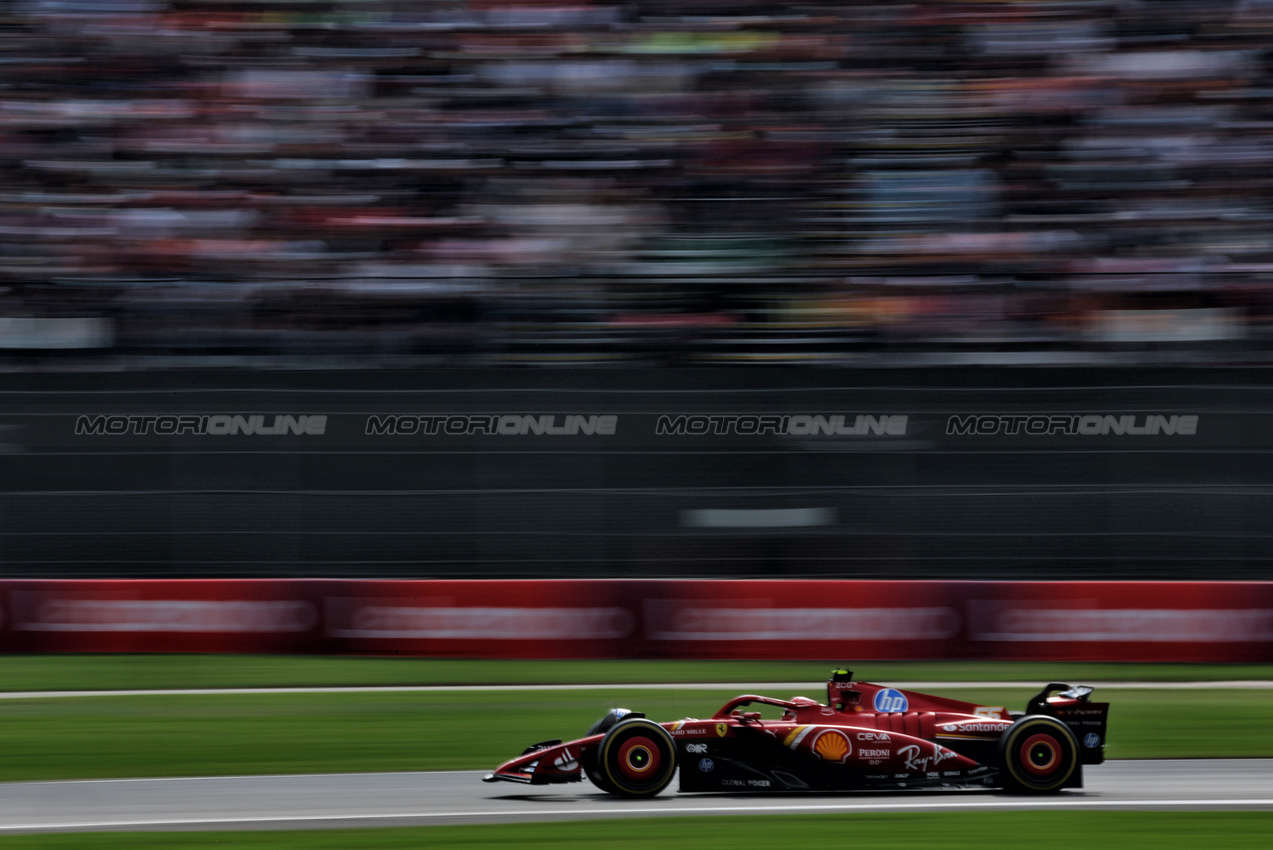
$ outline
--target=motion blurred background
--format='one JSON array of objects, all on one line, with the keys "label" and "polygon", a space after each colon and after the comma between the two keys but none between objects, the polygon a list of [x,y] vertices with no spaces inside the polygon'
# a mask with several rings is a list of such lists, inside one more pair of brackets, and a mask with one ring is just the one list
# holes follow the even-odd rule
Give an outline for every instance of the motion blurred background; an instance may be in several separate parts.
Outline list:
[{"label": "motion blurred background", "polygon": [[[255,576],[476,577],[1264,578],[1273,559],[1273,408],[1263,367],[1273,352],[1273,2],[1254,0],[1069,0],[788,3],[716,0],[9,0],[0,6],[0,567],[3,577]],[[480,416],[614,419],[609,433],[496,435],[465,425]],[[162,431],[157,416],[260,417],[261,429],[225,436]],[[791,417],[840,416],[854,433],[787,430]],[[726,430],[676,432],[675,416],[735,416]],[[434,432],[386,428],[400,416],[432,416]],[[1028,416],[1060,416],[1068,424],[1028,433]],[[285,415],[305,434],[270,429]],[[766,432],[755,416],[789,417]]]},{"label": "motion blurred background", "polygon": [[0,359],[4,369],[236,366],[768,361],[869,364],[1247,362],[1268,360],[1272,303],[1273,4],[1264,0],[934,0],[815,3],[709,0],[8,0],[0,5]]}]

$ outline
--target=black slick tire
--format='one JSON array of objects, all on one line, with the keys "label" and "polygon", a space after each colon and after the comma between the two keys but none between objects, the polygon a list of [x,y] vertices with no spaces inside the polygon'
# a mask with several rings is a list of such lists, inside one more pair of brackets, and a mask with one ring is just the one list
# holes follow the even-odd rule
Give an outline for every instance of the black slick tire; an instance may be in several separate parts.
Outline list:
[{"label": "black slick tire", "polygon": [[999,750],[1005,789],[1012,793],[1037,794],[1058,792],[1071,779],[1078,765],[1078,743],[1070,729],[1063,723],[1055,718],[1043,715],[1022,717],[1000,737]]},{"label": "black slick tire", "polygon": [[637,798],[656,796],[669,784],[676,771],[676,747],[670,734],[659,724],[644,718],[622,720],[609,730],[597,749],[597,768],[603,783],[593,783],[614,795]]}]

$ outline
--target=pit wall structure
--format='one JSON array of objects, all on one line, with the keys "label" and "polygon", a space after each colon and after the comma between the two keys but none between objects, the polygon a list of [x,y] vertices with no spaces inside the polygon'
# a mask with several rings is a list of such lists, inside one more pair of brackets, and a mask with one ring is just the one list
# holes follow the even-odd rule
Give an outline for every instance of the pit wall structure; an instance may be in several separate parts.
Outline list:
[{"label": "pit wall structure", "polygon": [[590,658],[829,659],[977,659],[1073,661],[1273,662],[1273,582],[1056,582],[697,580],[438,580],[260,580],[13,580],[0,582],[0,651],[15,653],[96,652],[352,653],[460,658],[585,659]]}]

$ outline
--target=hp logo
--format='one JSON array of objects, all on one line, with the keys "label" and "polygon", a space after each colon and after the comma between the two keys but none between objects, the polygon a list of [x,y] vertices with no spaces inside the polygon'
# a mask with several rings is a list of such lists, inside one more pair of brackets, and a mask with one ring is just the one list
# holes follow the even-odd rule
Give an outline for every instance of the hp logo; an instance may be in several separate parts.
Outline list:
[{"label": "hp logo", "polygon": [[905,712],[908,708],[908,700],[899,690],[887,688],[877,692],[873,703],[875,711],[880,713]]}]

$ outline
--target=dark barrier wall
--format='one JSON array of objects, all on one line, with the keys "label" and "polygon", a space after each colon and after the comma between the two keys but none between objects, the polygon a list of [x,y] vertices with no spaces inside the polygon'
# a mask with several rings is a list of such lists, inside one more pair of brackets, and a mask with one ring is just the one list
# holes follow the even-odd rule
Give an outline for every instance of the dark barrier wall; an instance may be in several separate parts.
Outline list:
[{"label": "dark barrier wall", "polygon": [[997,659],[1068,661],[1264,662],[1273,660],[1273,582],[990,582],[618,580],[410,581],[326,580],[0,580],[0,652],[308,652],[504,658]]},{"label": "dark barrier wall", "polygon": [[1266,579],[1273,554],[1273,379],[1261,370],[937,370],[645,370],[352,373],[139,373],[5,377],[0,384],[0,575],[11,577],[571,577],[576,576]]}]

